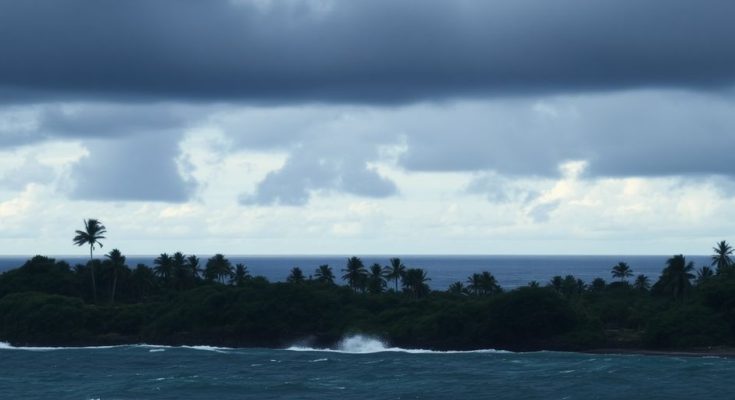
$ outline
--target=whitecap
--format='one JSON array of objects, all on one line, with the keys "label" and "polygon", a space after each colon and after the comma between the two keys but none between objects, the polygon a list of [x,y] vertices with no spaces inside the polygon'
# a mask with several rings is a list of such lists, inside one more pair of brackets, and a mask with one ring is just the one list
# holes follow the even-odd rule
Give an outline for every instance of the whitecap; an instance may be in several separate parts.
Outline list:
[{"label": "whitecap", "polygon": [[221,347],[210,346],[202,345],[198,345],[196,346],[181,346],[181,348],[204,351],[210,351],[220,353],[228,353],[229,350],[234,350],[233,348]]},{"label": "whitecap", "polygon": [[44,351],[67,350],[95,349],[110,349],[118,346],[96,346],[74,347],[52,347],[30,346],[13,346],[6,342],[0,342],[0,350],[14,350],[37,351]]},{"label": "whitecap", "polygon": [[395,347],[389,347],[380,339],[364,335],[353,335],[345,338],[339,342],[336,348],[316,348],[304,346],[292,346],[286,349],[290,351],[332,352],[350,354],[369,354],[385,352],[399,352],[413,354],[450,354],[473,353],[498,353],[503,354],[512,352],[501,350],[490,349],[467,351],[438,351],[422,349],[410,349]]}]

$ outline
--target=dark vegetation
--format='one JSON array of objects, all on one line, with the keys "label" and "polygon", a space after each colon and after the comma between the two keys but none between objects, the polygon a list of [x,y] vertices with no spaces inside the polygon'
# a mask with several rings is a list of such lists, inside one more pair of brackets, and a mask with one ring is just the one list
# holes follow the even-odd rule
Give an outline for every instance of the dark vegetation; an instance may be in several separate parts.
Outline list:
[{"label": "dark vegetation", "polygon": [[[390,259],[385,267],[377,264],[366,267],[358,257],[352,257],[337,271],[324,264],[309,272],[295,266],[285,282],[270,282],[263,277],[252,276],[244,264],[233,265],[221,253],[203,262],[195,256],[160,254],[152,268],[146,265],[128,266],[124,255],[115,248],[99,260],[92,257],[86,265],[75,265],[36,255],[19,268],[0,274],[0,340],[19,345],[91,345],[137,343],[278,347],[298,343],[330,347],[346,335],[359,333],[377,336],[395,346],[438,349],[586,350],[595,348],[684,349],[735,345],[735,267],[730,257],[733,249],[725,241],[716,244],[712,265],[697,269],[681,255],[670,257],[659,280],[653,283],[644,275],[634,276],[633,267],[623,262],[611,267],[611,282],[599,278],[588,283],[571,276],[553,278],[546,284],[531,282],[527,286],[508,291],[503,290],[490,272],[480,272],[450,286],[447,291],[431,291],[425,270],[404,266],[399,258]],[[98,246],[105,227],[90,219],[74,241],[81,245]],[[82,236],[91,226],[92,230],[93,243]]]}]

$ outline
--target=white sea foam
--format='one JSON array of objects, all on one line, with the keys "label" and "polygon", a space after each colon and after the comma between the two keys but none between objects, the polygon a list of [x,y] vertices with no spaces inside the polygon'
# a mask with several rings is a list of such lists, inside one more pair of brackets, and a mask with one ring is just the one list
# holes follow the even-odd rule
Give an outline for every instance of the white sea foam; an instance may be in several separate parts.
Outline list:
[{"label": "white sea foam", "polygon": [[126,348],[128,347],[149,349],[149,352],[158,352],[163,351],[166,349],[172,349],[181,348],[204,351],[209,351],[225,353],[229,350],[235,350],[231,348],[208,346],[172,346],[162,345],[140,344],[128,345],[106,346],[95,346],[73,347],[36,347],[14,346],[6,342],[0,342],[0,350],[16,350],[39,351],[69,350],[100,349]]},{"label": "white sea foam", "polygon": [[396,347],[389,347],[380,339],[364,335],[353,335],[345,338],[339,342],[336,348],[316,348],[296,345],[288,348],[286,350],[295,351],[332,352],[350,354],[368,354],[386,352],[398,352],[414,354],[447,354],[470,353],[511,353],[507,351],[490,349],[469,351],[437,351],[422,349],[408,349]]},{"label": "white sea foam", "polygon": [[234,350],[234,348],[220,347],[210,346],[200,345],[198,346],[182,346],[180,347],[184,348],[203,351],[209,351],[221,353],[228,353],[229,350]]},{"label": "white sea foam", "polygon": [[76,347],[35,347],[17,346],[13,346],[6,342],[0,342],[0,350],[15,350],[38,351],[50,351],[59,350],[82,349],[109,349],[117,346],[98,346]]}]

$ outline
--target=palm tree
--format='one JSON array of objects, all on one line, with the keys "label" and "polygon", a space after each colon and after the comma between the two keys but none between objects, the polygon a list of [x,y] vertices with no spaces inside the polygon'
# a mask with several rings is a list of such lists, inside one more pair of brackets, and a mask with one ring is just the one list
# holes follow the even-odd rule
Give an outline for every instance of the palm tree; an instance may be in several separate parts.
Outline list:
[{"label": "palm tree", "polygon": [[403,277],[402,282],[404,289],[408,292],[412,294],[412,296],[416,298],[421,297],[429,293],[429,286],[425,283],[431,280],[427,276],[426,271],[420,268],[408,268]]},{"label": "palm tree", "polygon": [[696,284],[699,285],[703,283],[708,280],[714,276],[714,272],[710,267],[706,266],[702,266],[697,272]]},{"label": "palm tree", "polygon": [[378,294],[383,292],[386,285],[384,278],[383,269],[380,264],[375,263],[371,266],[370,271],[369,277],[367,279],[367,289],[369,293],[374,294]]},{"label": "palm tree", "polygon": [[325,264],[326,265],[320,265],[315,272],[315,276],[318,282],[325,284],[332,285],[334,284],[335,277],[333,273],[332,268]]},{"label": "palm tree", "polygon": [[449,286],[447,292],[456,295],[463,295],[466,293],[466,289],[461,281],[456,281]]},{"label": "palm tree", "polygon": [[183,253],[177,252],[173,254],[171,261],[172,267],[172,282],[175,287],[180,290],[184,287],[189,276],[186,257]]},{"label": "palm tree", "polygon": [[299,267],[295,267],[293,268],[292,268],[289,275],[286,280],[289,283],[298,284],[303,283],[305,279],[304,276],[303,272]]},{"label": "palm tree", "polygon": [[342,277],[342,279],[347,281],[349,287],[356,291],[359,289],[364,289],[364,286],[367,275],[367,272],[361,259],[357,257],[352,257],[347,260],[346,268],[341,271],[346,273]]},{"label": "palm tree", "polygon": [[683,298],[684,294],[691,288],[691,284],[690,280],[694,278],[693,270],[694,266],[693,262],[686,262],[684,255],[676,255],[667,260],[667,266],[663,271],[661,276],[655,286],[663,291],[671,294],[674,298],[679,300]]},{"label": "palm tree", "polygon": [[638,290],[644,292],[649,290],[650,288],[650,282],[649,278],[645,275],[643,274],[639,274],[636,278],[633,284],[633,287]]},{"label": "palm tree", "polygon": [[166,285],[170,285],[172,279],[173,271],[173,262],[171,257],[167,253],[163,253],[158,257],[153,260],[154,267],[153,270],[155,275]]},{"label": "palm tree", "polygon": [[716,272],[718,275],[724,273],[731,272],[733,268],[733,262],[730,256],[733,252],[733,248],[724,240],[716,244],[716,245],[713,249],[715,253],[712,257],[712,265],[716,267]]},{"label": "palm tree", "polygon": [[590,288],[591,291],[598,292],[603,291],[606,287],[606,283],[604,279],[598,277],[594,279],[591,283]]},{"label": "palm tree", "polygon": [[480,281],[481,289],[482,293],[487,295],[499,293],[501,289],[497,282],[496,278],[488,271],[483,271],[480,275]]},{"label": "palm tree", "polygon": [[232,280],[232,284],[239,287],[244,285],[247,281],[251,279],[251,276],[248,269],[245,265],[241,263],[237,263],[235,266],[235,271]]},{"label": "palm tree", "polygon": [[114,249],[105,256],[109,259],[110,266],[113,272],[113,281],[111,293],[111,303],[114,303],[115,299],[116,291],[117,284],[119,271],[128,267],[125,265],[126,259],[118,249]]},{"label": "palm tree", "polygon": [[564,280],[561,276],[558,275],[553,277],[552,278],[548,285],[549,287],[553,287],[557,292],[562,292]]},{"label": "palm tree", "polygon": [[467,288],[469,292],[473,295],[477,296],[481,293],[482,283],[482,279],[480,274],[474,272],[467,280]]},{"label": "palm tree", "polygon": [[90,248],[90,262],[94,302],[96,303],[97,299],[96,294],[96,283],[94,265],[91,261],[93,260],[93,252],[95,245],[99,245],[100,249],[103,245],[100,241],[100,239],[105,239],[106,229],[99,220],[91,218],[84,221],[84,230],[75,230],[76,235],[73,239],[73,243],[79,246],[89,244]]},{"label": "palm tree", "polygon": [[190,272],[191,276],[194,280],[198,279],[200,275],[200,259],[195,255],[191,255],[186,258],[186,265]]},{"label": "palm tree", "polygon": [[229,260],[225,258],[222,254],[215,254],[212,258],[208,259],[205,269],[205,279],[212,281],[217,280],[221,283],[224,284],[226,278],[229,278],[232,274],[232,266]]},{"label": "palm tree", "polygon": [[389,261],[390,265],[384,267],[384,277],[389,280],[394,280],[395,286],[395,291],[398,292],[398,282],[404,275],[406,270],[406,266],[401,262],[400,258],[390,258]]},{"label": "palm tree", "polygon": [[624,262],[619,262],[617,265],[613,266],[611,271],[613,278],[617,278],[624,282],[629,277],[633,276],[632,270],[628,264]]}]

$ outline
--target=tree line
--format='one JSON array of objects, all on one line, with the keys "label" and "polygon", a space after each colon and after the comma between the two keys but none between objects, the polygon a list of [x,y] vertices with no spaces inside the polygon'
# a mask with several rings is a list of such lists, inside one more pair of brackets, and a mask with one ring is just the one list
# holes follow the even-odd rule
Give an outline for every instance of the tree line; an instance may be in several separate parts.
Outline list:
[{"label": "tree line", "polygon": [[676,348],[735,344],[735,267],[731,258],[733,249],[725,240],[714,245],[711,265],[697,268],[681,254],[668,259],[659,278],[653,283],[646,275],[635,275],[632,267],[623,261],[610,267],[611,281],[598,278],[588,283],[571,275],[556,276],[545,283],[533,281],[520,288],[505,290],[488,270],[475,273],[441,291],[431,290],[425,269],[406,267],[399,258],[390,258],[387,265],[374,264],[367,268],[359,257],[350,257],[337,273],[328,265],[321,265],[308,275],[297,266],[291,270],[285,282],[270,282],[262,276],[253,276],[244,264],[232,264],[222,253],[205,260],[178,252],[156,256],[152,267],[142,264],[130,268],[124,255],[116,248],[96,259],[93,251],[101,246],[107,231],[99,220],[89,219],[73,238],[75,244],[90,247],[90,262],[74,266],[43,256],[32,257],[19,268],[0,274],[0,340],[24,344],[50,345],[135,343],[200,344],[279,346],[306,339],[327,345],[350,333],[374,334],[395,345],[442,349],[505,348],[519,350],[548,349],[585,349],[600,347]]}]

